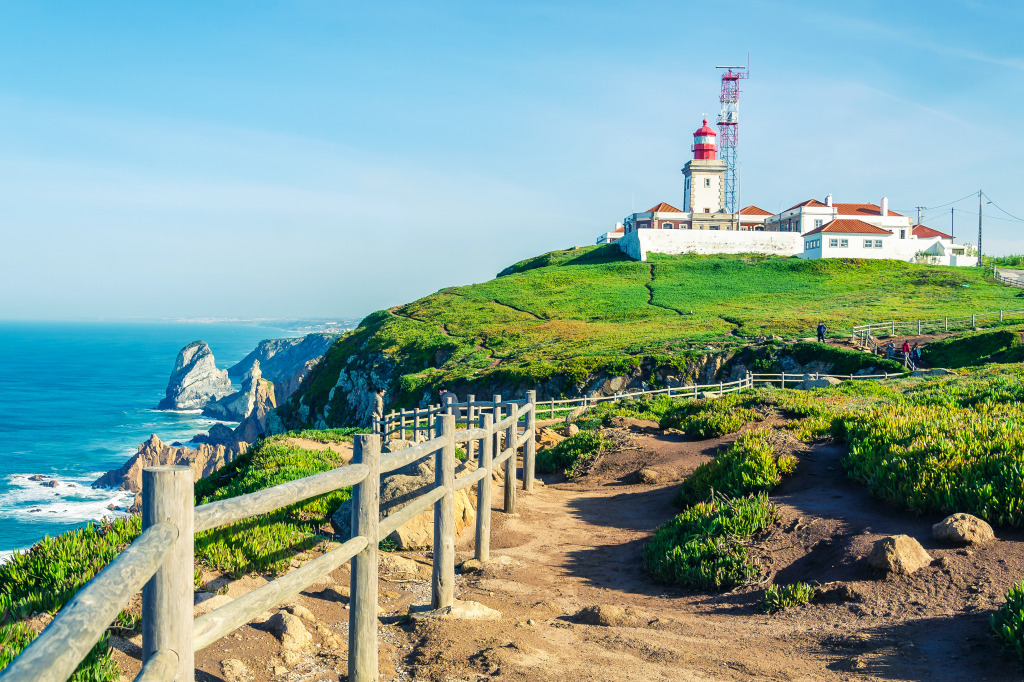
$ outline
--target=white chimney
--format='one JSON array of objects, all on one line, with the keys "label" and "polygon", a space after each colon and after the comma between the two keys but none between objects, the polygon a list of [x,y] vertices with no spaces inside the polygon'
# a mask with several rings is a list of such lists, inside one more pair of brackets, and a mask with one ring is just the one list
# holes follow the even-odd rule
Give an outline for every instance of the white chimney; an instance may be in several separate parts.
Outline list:
[{"label": "white chimney", "polygon": [[880,215],[884,217],[888,215],[888,201],[887,197],[883,197],[881,201],[881,206]]},{"label": "white chimney", "polygon": [[833,203],[832,193],[829,193],[826,197],[826,206],[828,207],[832,207]]}]

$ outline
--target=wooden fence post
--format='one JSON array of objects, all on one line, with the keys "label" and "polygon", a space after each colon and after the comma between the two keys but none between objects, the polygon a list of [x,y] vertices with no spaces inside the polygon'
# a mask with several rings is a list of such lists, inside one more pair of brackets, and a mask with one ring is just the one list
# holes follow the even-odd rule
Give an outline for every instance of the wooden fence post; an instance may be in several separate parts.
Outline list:
[{"label": "wooden fence post", "polygon": [[406,410],[403,408],[400,413],[400,439],[405,440],[406,438]]},{"label": "wooden fence post", "polygon": [[896,324],[894,320],[892,322],[891,336],[895,336],[896,332]]},{"label": "wooden fence post", "polygon": [[491,492],[493,451],[494,439],[492,432],[494,418],[493,414],[481,413],[479,417],[479,424],[488,434],[481,440],[479,466],[488,472],[477,482],[477,505],[475,558],[480,561],[487,561],[490,557]]},{"label": "wooden fence post", "polygon": [[972,313],[972,328],[976,327],[976,315]]},{"label": "wooden fence post", "polygon": [[356,435],[354,442],[352,463],[367,465],[367,477],[352,489],[352,535],[367,537],[367,546],[352,559],[350,585],[349,646],[348,665],[349,681],[354,682],[378,682],[378,668],[377,608],[378,600],[378,547],[380,472],[380,456],[381,438],[376,435]]},{"label": "wooden fence post", "polygon": [[944,318],[945,331],[948,332],[949,328],[949,318],[947,317]]},{"label": "wooden fence post", "polygon": [[1003,311],[1001,308],[999,312],[999,318],[1001,324],[1003,321]]},{"label": "wooden fence post", "polygon": [[922,332],[922,322],[919,318],[918,323],[918,336],[920,336]]},{"label": "wooden fence post", "polygon": [[535,440],[536,428],[536,390],[531,390],[526,392],[526,399],[529,410],[526,417],[525,429],[528,436],[524,448],[523,479],[523,490],[532,493],[534,485],[535,463],[536,444]]},{"label": "wooden fence post", "polygon": [[451,414],[439,415],[435,423],[435,437],[445,437],[444,445],[435,454],[435,488],[446,487],[445,494],[434,504],[434,529],[432,583],[432,609],[438,609],[452,606],[454,599],[454,566],[455,562],[454,539],[455,534],[454,519],[454,511],[455,415]]},{"label": "wooden fence post", "polygon": [[[470,393],[467,397],[466,418],[466,429],[472,429],[475,421],[473,404],[475,401],[475,395]],[[466,441],[466,462],[473,460],[476,453],[475,442],[472,438]]]},{"label": "wooden fence post", "polygon": [[162,565],[142,589],[142,661],[143,665],[160,650],[171,650],[177,655],[176,673],[173,679],[177,682],[190,682],[194,681],[193,620],[194,568],[194,489],[193,474],[191,466],[152,466],[143,470],[143,484],[142,529],[163,522],[169,522],[178,528],[178,536],[168,552]]},{"label": "wooden fence post", "polygon": [[785,373],[784,370],[781,374],[781,388],[785,389],[786,376],[785,378]]},{"label": "wooden fence post", "polygon": [[[517,453],[516,443],[518,430],[515,420],[505,429],[504,450],[512,449],[512,453],[504,462],[504,512],[513,515],[516,511],[516,487]],[[512,415],[518,407],[510,402],[506,407],[507,415]]]}]

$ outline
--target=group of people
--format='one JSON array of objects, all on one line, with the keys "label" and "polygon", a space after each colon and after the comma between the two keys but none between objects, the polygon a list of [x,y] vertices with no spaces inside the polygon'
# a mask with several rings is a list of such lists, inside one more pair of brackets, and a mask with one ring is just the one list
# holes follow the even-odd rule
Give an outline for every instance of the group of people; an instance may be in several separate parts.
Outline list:
[{"label": "group of people", "polygon": [[[910,342],[905,340],[900,350],[903,357],[907,357],[916,365],[920,364],[921,360],[921,351],[919,346],[916,342],[911,346]],[[890,358],[896,358],[897,354],[895,342],[891,341],[886,348],[886,356]]]}]

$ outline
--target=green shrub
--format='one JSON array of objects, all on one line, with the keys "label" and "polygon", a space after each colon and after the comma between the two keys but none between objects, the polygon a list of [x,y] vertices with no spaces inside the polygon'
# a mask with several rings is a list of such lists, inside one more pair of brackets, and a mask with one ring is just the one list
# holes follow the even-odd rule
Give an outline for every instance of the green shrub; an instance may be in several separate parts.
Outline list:
[{"label": "green shrub", "polygon": [[536,453],[535,465],[538,472],[543,473],[551,473],[564,469],[567,477],[572,478],[582,473],[583,467],[598,454],[605,444],[599,433],[591,431],[580,431],[577,435],[568,437],[553,448],[541,450]]},{"label": "green shrub", "polygon": [[939,341],[929,343],[922,348],[922,357],[931,367],[958,368],[980,364],[988,357],[1020,345],[1020,335],[1016,331],[998,330],[961,334]]},{"label": "green shrub", "polygon": [[990,628],[1005,650],[1014,654],[1024,663],[1024,580],[1010,588],[1006,595],[1006,601],[990,618]]},{"label": "green shrub", "polygon": [[656,530],[651,540],[643,549],[643,565],[652,576],[661,582],[694,588],[724,590],[747,582],[759,572],[742,541],[753,537],[771,525],[777,517],[777,510],[764,493],[745,498],[723,499],[700,503],[686,510]]},{"label": "green shrub", "polygon": [[791,473],[795,469],[796,459],[790,456],[776,458],[770,439],[770,429],[751,431],[739,437],[734,444],[716,456],[714,460],[701,464],[683,484],[676,499],[677,504],[684,506],[706,501],[717,495],[736,497],[752,493],[769,491],[779,483],[782,475]]},{"label": "green shrub", "polygon": [[768,613],[772,613],[795,606],[808,604],[813,598],[815,594],[815,588],[806,583],[799,582],[783,586],[771,585],[766,588],[761,606],[762,610]]},{"label": "green shrub", "polygon": [[758,394],[748,394],[732,393],[719,398],[689,399],[677,399],[665,409],[659,421],[660,428],[673,428],[681,430],[693,437],[702,438],[718,437],[737,431],[746,424],[761,419],[760,414],[749,407],[758,401]]}]

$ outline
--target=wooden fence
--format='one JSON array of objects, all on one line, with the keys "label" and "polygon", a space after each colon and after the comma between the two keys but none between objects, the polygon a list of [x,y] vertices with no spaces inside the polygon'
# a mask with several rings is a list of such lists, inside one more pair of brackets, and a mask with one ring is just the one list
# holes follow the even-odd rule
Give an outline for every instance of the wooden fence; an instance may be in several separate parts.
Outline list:
[{"label": "wooden fence", "polygon": [[979,321],[997,321],[1001,324],[1006,318],[1024,316],[1024,308],[1013,310],[1000,310],[954,318],[948,317],[929,320],[918,320],[898,322],[892,321],[854,326],[852,329],[853,335],[861,345],[866,345],[869,340],[878,334],[894,336],[898,333],[919,335],[927,331],[948,331],[956,329],[964,329],[976,327]]},{"label": "wooden fence", "polygon": [[[435,413],[432,438],[409,448],[381,456],[381,435],[356,435],[353,459],[349,465],[259,491],[194,507],[193,475],[190,466],[149,467],[143,470],[142,534],[69,601],[39,637],[0,673],[0,682],[63,682],[71,675],[133,595],[142,589],[142,670],[136,679],[145,682],[194,681],[194,654],[301,591],[351,560],[348,672],[350,682],[378,682],[378,542],[412,518],[434,507],[432,608],[441,608],[453,605],[455,556],[454,492],[477,484],[476,559],[489,559],[492,470],[504,466],[504,511],[516,512],[517,452],[523,450],[523,489],[533,490],[536,408],[531,395],[524,402],[494,402],[463,429],[456,429],[456,415]],[[352,485],[352,538],[307,564],[207,614],[193,619],[194,534],[237,522]],[[435,485],[399,511],[379,519],[380,475],[434,456]],[[477,453],[478,469],[455,479],[456,445],[462,443]]]}]

